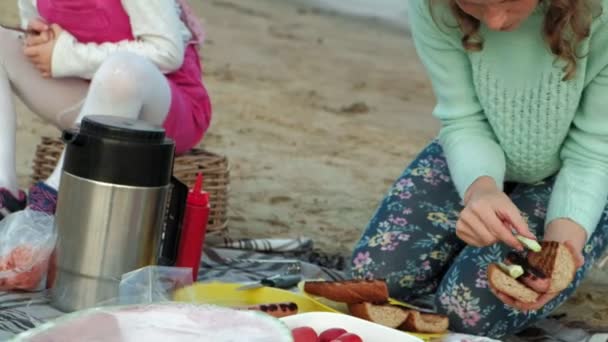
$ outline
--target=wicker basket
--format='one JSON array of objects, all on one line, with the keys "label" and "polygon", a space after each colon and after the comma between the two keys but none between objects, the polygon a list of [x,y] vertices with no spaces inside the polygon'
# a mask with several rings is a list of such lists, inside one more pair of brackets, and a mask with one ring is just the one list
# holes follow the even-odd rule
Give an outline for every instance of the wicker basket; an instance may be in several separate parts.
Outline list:
[{"label": "wicker basket", "polygon": [[[204,173],[204,188],[210,195],[210,203],[211,209],[207,229],[207,234],[226,234],[228,222],[227,213],[229,182],[229,164],[227,158],[202,149],[194,149],[188,154],[176,157],[174,165],[174,176],[192,188],[198,172]],[[43,137],[41,142],[37,147],[33,165],[32,183],[42,180],[47,179],[54,169],[64,148],[63,142],[59,139]]]}]

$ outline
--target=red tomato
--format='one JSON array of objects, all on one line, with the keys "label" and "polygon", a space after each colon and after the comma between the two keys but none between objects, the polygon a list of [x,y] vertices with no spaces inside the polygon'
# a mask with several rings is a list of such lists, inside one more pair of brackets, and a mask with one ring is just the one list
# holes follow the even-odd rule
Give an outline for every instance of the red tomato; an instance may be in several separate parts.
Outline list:
[{"label": "red tomato", "polygon": [[363,340],[357,335],[351,333],[348,333],[341,335],[336,339],[330,342],[363,342]]},{"label": "red tomato", "polygon": [[340,328],[333,328],[323,331],[319,336],[319,342],[330,342],[336,339],[340,336],[347,333],[348,332],[344,329]]},{"label": "red tomato", "polygon": [[315,330],[310,327],[301,327],[293,329],[292,330],[292,335],[294,339],[294,342],[319,342],[318,337],[315,331]]}]

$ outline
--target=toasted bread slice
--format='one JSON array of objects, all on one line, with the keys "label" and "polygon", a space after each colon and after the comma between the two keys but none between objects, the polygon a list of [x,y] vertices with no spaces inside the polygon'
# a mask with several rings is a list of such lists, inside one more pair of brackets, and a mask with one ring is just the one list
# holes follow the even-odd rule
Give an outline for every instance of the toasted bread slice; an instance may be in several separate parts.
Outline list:
[{"label": "toasted bread slice", "polygon": [[505,273],[495,264],[489,264],[487,272],[489,286],[495,291],[503,293],[524,303],[535,303],[539,297],[539,294]]},{"label": "toasted bread slice", "polygon": [[530,265],[539,269],[552,280],[551,281],[548,293],[555,293],[560,292],[568,287],[573,280],[576,272],[575,260],[570,250],[566,245],[553,241],[544,241],[541,243],[542,249],[540,253],[529,253],[528,260]]},{"label": "toasted bread slice", "polygon": [[389,296],[387,284],[384,280],[347,280],[345,281],[309,281],[304,283],[304,291],[309,294],[326,298],[334,301],[348,304],[352,304],[368,302],[375,303],[387,303]]},{"label": "toasted bread slice", "polygon": [[443,333],[447,331],[449,325],[449,321],[447,317],[439,314],[424,314],[414,310],[409,310],[398,306],[387,304],[380,305],[369,303],[361,303],[357,304],[348,304],[351,315],[385,326],[415,333]]},{"label": "toasted bread slice", "polygon": [[371,303],[359,303],[355,304],[349,304],[348,306],[350,314],[356,317],[382,325],[392,328],[396,328],[404,324],[409,314],[407,311],[399,307],[386,304],[384,305],[375,305]]},{"label": "toasted bread slice", "polygon": [[400,329],[411,332],[424,333],[436,334],[445,333],[448,329],[449,325],[449,321],[447,317],[442,315],[436,314],[424,314],[417,311],[412,310],[408,310],[408,315],[406,321],[401,325]]}]

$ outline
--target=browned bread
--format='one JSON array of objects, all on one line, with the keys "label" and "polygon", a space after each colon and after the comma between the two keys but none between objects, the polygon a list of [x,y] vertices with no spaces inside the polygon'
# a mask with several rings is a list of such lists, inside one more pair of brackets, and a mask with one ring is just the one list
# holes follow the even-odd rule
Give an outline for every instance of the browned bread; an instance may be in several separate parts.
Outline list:
[{"label": "browned bread", "polygon": [[544,241],[541,243],[542,249],[540,253],[529,253],[528,260],[530,265],[540,270],[551,279],[550,286],[548,292],[553,293],[560,292],[569,286],[574,278],[576,270],[575,260],[570,250],[566,245],[553,241]]},{"label": "browned bread", "polygon": [[355,304],[349,304],[348,307],[350,314],[356,317],[382,325],[392,328],[396,328],[402,325],[408,317],[409,313],[401,308],[396,306],[388,305],[376,305],[369,303],[359,303]]},{"label": "browned bread", "polygon": [[524,303],[532,303],[536,302],[542,293],[557,293],[567,288],[574,278],[576,271],[575,258],[569,248],[564,244],[553,241],[541,241],[542,251],[537,253],[529,252],[527,260],[522,266],[526,268],[536,269],[547,278],[535,279],[534,275],[536,271],[530,273],[532,279],[523,277],[518,280],[512,278],[501,270],[497,265],[493,264],[488,266],[488,280],[490,288],[495,292],[501,292]]},{"label": "browned bread", "polygon": [[503,293],[524,303],[533,303],[537,301],[539,294],[505,273],[495,264],[489,264],[487,272],[489,285],[494,291]]},{"label": "browned bread", "polygon": [[309,281],[304,283],[304,291],[309,294],[326,298],[338,302],[349,304],[353,304],[366,302],[377,303],[387,303],[389,297],[388,288],[384,280],[347,280],[345,281]]},{"label": "browned bread", "polygon": [[400,329],[411,332],[436,334],[445,333],[448,329],[449,325],[449,321],[447,317],[439,314],[425,314],[412,310],[407,310],[408,314],[405,322],[401,325]]},{"label": "browned bread", "polygon": [[450,322],[446,316],[435,314],[423,314],[417,311],[405,309],[401,307],[388,304],[379,305],[370,303],[360,303],[358,304],[349,304],[348,307],[351,315],[382,325],[392,328],[396,328],[410,332],[419,333],[443,333],[447,331]]}]

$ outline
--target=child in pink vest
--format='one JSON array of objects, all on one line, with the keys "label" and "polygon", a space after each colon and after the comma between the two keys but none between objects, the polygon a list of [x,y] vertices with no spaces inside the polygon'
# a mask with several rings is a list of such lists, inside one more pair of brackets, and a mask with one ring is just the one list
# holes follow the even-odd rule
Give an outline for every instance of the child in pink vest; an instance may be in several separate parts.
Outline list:
[{"label": "child in pink vest", "polygon": [[[0,27],[0,217],[24,208],[26,204],[26,194],[18,188],[15,161],[16,112],[12,100],[13,92],[33,111],[60,128],[68,128],[79,124],[85,115],[100,114],[141,119],[164,127],[168,136],[175,140],[177,155],[186,152],[199,143],[209,126],[211,118],[211,106],[208,94],[201,80],[202,70],[197,49],[204,39],[199,23],[184,0],[18,0],[23,27],[31,32],[24,36]],[[29,190],[29,205],[35,209],[54,213],[63,157],[48,181],[36,184]]]}]

